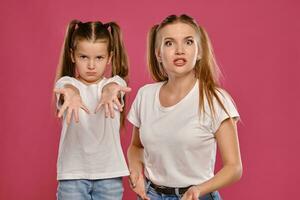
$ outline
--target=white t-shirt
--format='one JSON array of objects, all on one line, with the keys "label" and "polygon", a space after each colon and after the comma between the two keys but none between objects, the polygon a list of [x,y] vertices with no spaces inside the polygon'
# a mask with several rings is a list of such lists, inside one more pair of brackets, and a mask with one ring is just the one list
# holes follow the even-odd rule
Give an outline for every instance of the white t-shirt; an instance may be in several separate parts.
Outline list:
[{"label": "white t-shirt", "polygon": [[[170,107],[162,107],[159,100],[159,91],[164,82],[160,82],[146,85],[139,90],[127,118],[133,125],[139,128],[141,142],[144,147],[144,168],[145,176],[157,185],[172,187],[184,187],[199,184],[213,177],[216,154],[216,145],[215,134],[220,125],[228,116],[217,102],[214,103],[216,113],[215,120],[213,120],[207,102],[204,103],[206,113],[204,117],[199,115],[199,84],[198,80],[189,93],[178,103]],[[240,117],[229,95],[221,89],[220,98],[231,117]]]},{"label": "white t-shirt", "polygon": [[[120,131],[120,113],[115,109],[115,116],[112,120],[110,117],[106,118],[104,109],[102,109],[95,114],[94,112],[100,99],[103,86],[111,82],[115,82],[122,86],[126,86],[126,82],[118,76],[108,79],[104,78],[97,84],[86,85],[75,78],[65,76],[59,79],[54,88],[61,88],[66,84],[70,84],[76,87],[79,91],[84,104],[86,105],[90,112],[90,115],[81,109],[79,111],[79,123],[75,123],[73,119],[68,127],[64,116],[60,140],[57,167],[57,180],[74,179],[101,179],[125,176],[129,175],[128,169],[121,146],[119,133]],[[58,109],[60,107],[59,102],[57,102]],[[59,94],[56,98],[59,99]]]}]

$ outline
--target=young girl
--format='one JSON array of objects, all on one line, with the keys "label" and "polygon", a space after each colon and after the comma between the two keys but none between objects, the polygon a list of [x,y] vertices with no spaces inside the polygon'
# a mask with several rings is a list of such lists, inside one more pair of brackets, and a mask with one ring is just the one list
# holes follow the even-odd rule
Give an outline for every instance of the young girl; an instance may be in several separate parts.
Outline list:
[{"label": "young girl", "polygon": [[[83,23],[74,19],[69,24],[65,40],[55,88],[57,95],[57,102],[60,116],[64,115],[59,150],[57,168],[57,178],[59,182],[57,196],[58,200],[118,200],[122,199],[123,190],[121,177],[129,175],[128,169],[123,154],[120,142],[119,132],[120,128],[120,112],[116,111],[116,117],[112,118],[105,117],[104,110],[100,108],[104,102],[106,112],[113,112],[113,103],[120,107],[121,106],[117,97],[111,97],[109,88],[107,92],[102,91],[105,85],[117,83],[126,87],[126,82],[121,78],[126,78],[128,71],[128,67],[127,58],[121,36],[120,28],[116,23],[112,22],[105,24],[98,22],[91,22]],[[111,63],[112,78],[105,78],[104,73]],[[104,97],[107,101],[100,100]],[[111,100],[112,103],[106,103]]]},{"label": "young girl", "polygon": [[[148,64],[152,76],[156,83],[146,85],[139,90],[128,115],[128,120],[134,125],[133,130],[132,141],[128,150],[128,155],[131,187],[138,195],[142,199],[160,200],[165,199],[200,200],[217,200],[221,198],[217,190],[239,179],[242,173],[242,167],[239,148],[236,125],[239,115],[229,95],[218,83],[218,69],[214,57],[212,48],[206,32],[190,17],[186,15],[177,16],[171,15],[161,23],[153,27],[149,34]],[[214,168],[217,144],[223,163],[223,168],[214,175]],[[144,182],[143,171],[145,176],[146,188]]]}]

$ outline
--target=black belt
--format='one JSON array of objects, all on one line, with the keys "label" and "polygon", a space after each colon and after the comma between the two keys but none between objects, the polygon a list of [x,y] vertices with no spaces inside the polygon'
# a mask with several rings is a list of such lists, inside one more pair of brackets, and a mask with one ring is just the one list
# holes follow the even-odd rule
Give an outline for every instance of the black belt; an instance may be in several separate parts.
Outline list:
[{"label": "black belt", "polygon": [[[155,184],[149,180],[148,179],[146,180],[150,182],[150,185],[156,192],[167,195],[177,195],[177,194],[181,195],[185,193],[191,186],[179,188],[168,187],[164,186],[160,186]],[[178,190],[178,193],[175,191]]]}]

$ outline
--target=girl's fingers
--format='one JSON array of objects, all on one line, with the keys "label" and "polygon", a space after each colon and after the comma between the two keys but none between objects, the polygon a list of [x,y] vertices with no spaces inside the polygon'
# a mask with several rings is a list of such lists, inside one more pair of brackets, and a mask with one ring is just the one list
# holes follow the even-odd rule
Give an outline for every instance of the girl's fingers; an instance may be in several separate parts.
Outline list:
[{"label": "girl's fingers", "polygon": [[105,116],[106,118],[109,117],[109,109],[108,104],[104,104],[105,108]]},{"label": "girl's fingers", "polygon": [[65,92],[65,90],[56,88],[54,89],[54,93],[59,94],[64,94]]},{"label": "girl's fingers", "polygon": [[71,120],[72,113],[72,109],[70,107],[67,111],[67,114],[66,119],[68,126],[70,124]]},{"label": "girl's fingers", "polygon": [[80,107],[81,108],[88,114],[90,114],[90,113],[87,107],[83,102]]},{"label": "girl's fingers", "polygon": [[101,108],[104,104],[101,102],[100,102],[97,107],[95,111],[96,114]]},{"label": "girl's fingers", "polygon": [[121,87],[120,90],[121,91],[126,93],[131,91],[131,88],[129,87]]},{"label": "girl's fingers", "polygon": [[109,103],[108,105],[111,118],[114,118],[114,112],[113,103]]},{"label": "girl's fingers", "polygon": [[68,105],[65,101],[64,103],[60,109],[59,110],[58,117],[61,118],[66,109],[67,109]]},{"label": "girl's fingers", "polygon": [[119,111],[122,112],[123,110],[123,108],[118,98],[115,98],[113,102],[117,105]]},{"label": "girl's fingers", "polygon": [[79,112],[78,108],[75,108],[74,111],[74,118],[76,123],[80,122],[79,121],[79,119],[78,112]]}]

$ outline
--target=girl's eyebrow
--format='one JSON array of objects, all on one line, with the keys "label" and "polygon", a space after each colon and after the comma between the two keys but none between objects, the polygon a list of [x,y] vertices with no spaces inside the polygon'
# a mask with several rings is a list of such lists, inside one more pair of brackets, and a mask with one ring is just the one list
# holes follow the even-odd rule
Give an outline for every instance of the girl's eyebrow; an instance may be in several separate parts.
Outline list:
[{"label": "girl's eyebrow", "polygon": [[[78,55],[80,55],[83,56],[81,55],[88,56],[86,53],[78,52]],[[102,53],[104,54],[98,54],[95,56],[106,56],[106,54]]]}]

